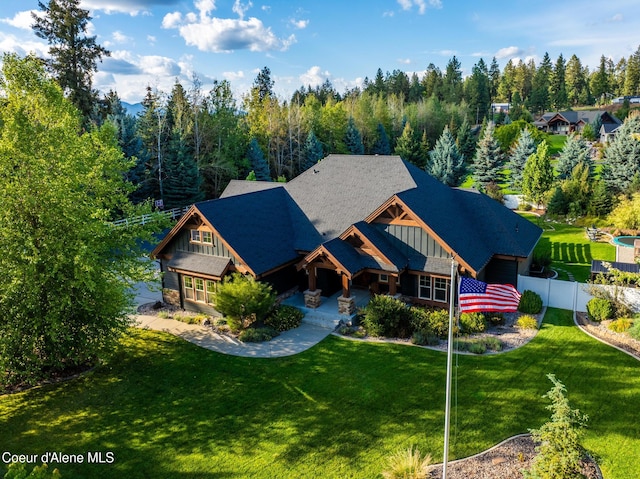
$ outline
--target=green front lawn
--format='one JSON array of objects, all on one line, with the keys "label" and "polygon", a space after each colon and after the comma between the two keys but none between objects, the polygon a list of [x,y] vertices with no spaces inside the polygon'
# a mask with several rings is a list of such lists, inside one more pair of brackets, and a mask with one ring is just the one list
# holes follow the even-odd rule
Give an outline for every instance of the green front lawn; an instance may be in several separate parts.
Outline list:
[{"label": "green front lawn", "polygon": [[[86,455],[90,451],[114,452],[114,464],[57,464],[64,478],[165,478],[184,477],[219,478],[273,477],[378,478],[389,454],[412,444],[442,460],[446,354],[411,346],[356,342],[331,336],[312,349],[290,358],[255,359],[226,356],[194,346],[166,333],[132,330],[110,362],[78,379],[0,398],[0,450],[23,454],[41,454],[48,451]],[[637,407],[640,402],[640,371],[638,361],[588,337],[573,325],[570,311],[548,310],[542,330],[532,342],[516,351],[492,356],[461,356],[456,370],[457,392],[452,420],[451,456],[462,457],[485,449],[510,436],[539,426],[547,420],[546,402],[541,397],[551,386],[545,375],[552,372],[567,385],[571,404],[590,416],[584,445],[600,457],[607,479],[629,479],[640,470],[640,424],[637,420]],[[0,464],[0,476],[6,466]]]},{"label": "green front lawn", "polygon": [[610,261],[615,261],[615,247],[607,242],[594,242],[589,240],[584,227],[575,226],[564,223],[547,222],[538,217],[528,214],[522,214],[543,229],[543,234],[535,249],[536,252],[546,251],[551,253],[552,263],[551,268],[556,270],[559,274],[558,279],[568,280],[567,272],[571,273],[577,282],[587,282],[590,276],[591,263],[592,259]]}]

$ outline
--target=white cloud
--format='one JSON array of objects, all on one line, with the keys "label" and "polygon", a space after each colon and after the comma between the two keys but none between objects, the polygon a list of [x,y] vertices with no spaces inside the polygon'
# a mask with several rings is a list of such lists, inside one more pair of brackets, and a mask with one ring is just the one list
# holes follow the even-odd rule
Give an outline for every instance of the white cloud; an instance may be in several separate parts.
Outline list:
[{"label": "white cloud", "polygon": [[178,13],[170,13],[165,16],[162,23],[163,28],[177,28],[187,45],[194,46],[202,51],[215,52],[231,52],[237,50],[264,51],[279,50],[285,50],[296,41],[294,34],[287,38],[279,38],[272,32],[271,28],[264,25],[261,20],[251,17],[246,20],[242,18],[236,19],[229,19],[213,17],[202,15],[197,19],[192,15],[182,16]]},{"label": "white cloud", "polygon": [[35,40],[25,40],[14,35],[6,34],[0,31],[0,51],[5,52],[17,53],[20,56],[25,56],[33,52],[37,56],[46,58],[50,56],[48,52],[49,48],[47,44],[43,42]]},{"label": "white cloud", "polygon": [[[0,23],[5,23],[13,27],[26,30],[31,30],[31,27],[34,22],[32,15],[32,11],[22,11],[15,14],[13,18],[0,19]],[[39,13],[38,11],[34,13]]]},{"label": "white cloud", "polygon": [[330,79],[331,74],[327,71],[321,71],[321,68],[318,66],[312,66],[307,72],[303,73],[299,78],[303,86],[309,86],[314,87],[322,85],[326,79]]},{"label": "white cloud", "polygon": [[[424,0],[396,0],[402,9],[406,11],[411,10],[414,6],[417,7],[419,14],[425,14],[427,7],[427,2]],[[442,8],[442,4],[441,0],[428,0],[429,6],[435,8]]]},{"label": "white cloud", "polygon": [[397,61],[402,64],[409,65],[407,64],[411,64],[411,60],[408,58],[404,58],[406,59],[399,58]]},{"label": "white cloud", "polygon": [[234,4],[232,8],[232,11],[238,15],[241,20],[243,19],[245,14],[252,6],[252,2],[249,1],[248,3],[244,4],[242,4],[240,0],[235,0]]},{"label": "white cloud", "polygon": [[508,46],[510,47],[505,47],[498,50],[495,54],[496,59],[504,59],[513,58],[519,56],[523,54],[523,50],[518,47],[514,46]]},{"label": "white cloud", "polygon": [[228,80],[231,81],[239,80],[244,78],[245,76],[243,71],[239,71],[235,72],[229,71],[231,72],[223,72],[223,77]]},{"label": "white cloud", "polygon": [[298,29],[302,29],[306,28],[309,24],[309,20],[293,20],[293,18],[290,22],[294,27]]},{"label": "white cloud", "polygon": [[624,20],[624,19],[623,15],[618,13],[618,14],[613,15],[613,17],[611,17],[609,21],[612,22],[620,22]]}]

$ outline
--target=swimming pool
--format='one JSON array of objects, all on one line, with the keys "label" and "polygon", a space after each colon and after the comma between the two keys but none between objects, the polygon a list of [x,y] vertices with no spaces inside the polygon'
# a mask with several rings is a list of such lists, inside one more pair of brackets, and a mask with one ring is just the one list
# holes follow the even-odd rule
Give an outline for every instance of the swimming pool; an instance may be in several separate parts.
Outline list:
[{"label": "swimming pool", "polygon": [[614,244],[621,246],[628,247],[632,247],[634,246],[634,242],[636,239],[640,239],[640,236],[617,236],[619,237],[614,237],[613,240]]}]

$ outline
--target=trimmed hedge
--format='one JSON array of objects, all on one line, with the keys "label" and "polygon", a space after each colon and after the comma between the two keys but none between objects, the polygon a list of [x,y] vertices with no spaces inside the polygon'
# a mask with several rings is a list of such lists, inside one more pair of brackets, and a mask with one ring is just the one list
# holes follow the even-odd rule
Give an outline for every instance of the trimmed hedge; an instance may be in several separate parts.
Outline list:
[{"label": "trimmed hedge", "polygon": [[541,298],[538,294],[534,292],[529,290],[525,290],[522,294],[519,302],[518,311],[527,314],[537,314],[542,311],[543,303]]},{"label": "trimmed hedge", "polygon": [[589,319],[599,322],[613,317],[614,309],[611,301],[603,298],[599,298],[595,297],[588,301],[586,307]]}]

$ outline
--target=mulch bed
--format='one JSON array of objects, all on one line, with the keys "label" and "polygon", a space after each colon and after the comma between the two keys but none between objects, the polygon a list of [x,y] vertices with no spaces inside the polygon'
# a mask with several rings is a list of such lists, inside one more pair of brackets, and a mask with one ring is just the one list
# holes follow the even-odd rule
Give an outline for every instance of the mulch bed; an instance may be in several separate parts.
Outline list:
[{"label": "mulch bed", "polygon": [[607,328],[607,322],[599,323],[589,320],[587,314],[583,312],[576,312],[576,321],[580,328],[606,343],[617,347],[633,355],[640,360],[640,341],[637,340],[624,333],[617,333]]}]

